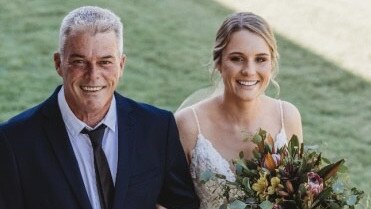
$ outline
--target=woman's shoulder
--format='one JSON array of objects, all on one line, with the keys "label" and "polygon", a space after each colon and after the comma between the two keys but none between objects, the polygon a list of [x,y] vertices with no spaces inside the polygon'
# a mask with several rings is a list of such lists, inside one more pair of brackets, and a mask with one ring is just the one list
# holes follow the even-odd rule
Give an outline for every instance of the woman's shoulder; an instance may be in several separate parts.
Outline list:
[{"label": "woman's shoulder", "polygon": [[213,103],[212,99],[206,99],[208,100],[203,100],[193,105],[180,110],[175,113],[175,117],[178,125],[181,126],[178,128],[185,128],[188,130],[193,130],[194,132],[198,131],[199,127],[199,118],[203,117],[204,114],[208,112],[213,105]]},{"label": "woman's shoulder", "polygon": [[176,121],[177,124],[179,129],[181,129],[185,128],[189,130],[190,128],[196,124],[192,108],[194,107],[192,105],[191,107],[187,107],[178,111],[174,114]]},{"label": "woman's shoulder", "polygon": [[175,113],[175,117],[178,128],[181,141],[186,152],[189,154],[194,147],[197,141],[198,135],[201,129],[200,118],[202,122],[205,116],[213,104],[212,100],[208,99],[199,102],[193,105],[180,110]]},{"label": "woman's shoulder", "polygon": [[301,121],[301,116],[299,111],[297,107],[291,103],[287,101],[283,101],[282,99],[282,106],[284,117],[285,122],[295,122]]},{"label": "woman's shoulder", "polygon": [[294,120],[300,118],[300,113],[297,107],[291,103],[290,102],[279,99],[272,98],[267,96],[265,96],[266,103],[267,102],[271,104],[269,105],[273,107],[272,108],[276,109],[277,105],[278,105],[281,107],[285,118],[289,120]]},{"label": "woman's shoulder", "polygon": [[292,135],[294,135],[298,136],[298,137],[301,142],[303,137],[302,134],[302,129],[301,116],[299,111],[297,107],[291,103],[287,101],[282,100],[273,98],[266,96],[266,102],[270,103],[270,105],[273,109],[277,110],[277,105],[281,111],[280,111],[279,115],[280,114],[284,129],[286,134],[290,139]]},{"label": "woman's shoulder", "polygon": [[198,133],[197,120],[193,112],[194,110],[194,106],[190,106],[192,107],[187,107],[176,112],[175,114],[175,118],[177,126],[178,127],[180,140],[187,157],[187,161],[190,162],[191,157],[191,153],[197,141]]},{"label": "woman's shoulder", "polygon": [[299,139],[301,142],[303,138],[302,133],[302,128],[301,115],[297,107],[291,103],[287,101],[282,101],[283,119],[285,127],[285,130],[288,137],[291,138],[292,135],[296,135]]}]

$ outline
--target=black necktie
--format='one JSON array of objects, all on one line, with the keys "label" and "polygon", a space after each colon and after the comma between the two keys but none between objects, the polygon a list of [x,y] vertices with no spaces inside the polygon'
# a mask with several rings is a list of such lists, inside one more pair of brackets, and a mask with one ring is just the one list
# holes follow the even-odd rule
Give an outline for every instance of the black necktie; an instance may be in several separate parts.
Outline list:
[{"label": "black necktie", "polygon": [[114,187],[112,178],[107,160],[104,152],[102,148],[102,141],[104,133],[106,126],[103,124],[95,129],[90,131],[85,128],[80,132],[83,134],[88,134],[89,138],[90,138],[93,149],[94,155],[94,161],[97,187],[99,195],[101,208],[104,209],[111,209],[113,201],[114,193]]}]

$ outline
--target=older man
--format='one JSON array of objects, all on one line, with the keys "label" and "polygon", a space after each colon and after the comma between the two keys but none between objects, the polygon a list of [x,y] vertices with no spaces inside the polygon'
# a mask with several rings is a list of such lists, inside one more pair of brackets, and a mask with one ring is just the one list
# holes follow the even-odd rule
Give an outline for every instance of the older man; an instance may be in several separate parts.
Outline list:
[{"label": "older man", "polygon": [[5,208],[16,209],[154,209],[157,202],[168,208],[191,209],[198,208],[198,201],[195,195],[173,116],[170,112],[158,109],[152,106],[135,102],[118,94],[115,90],[124,69],[126,58],[123,52],[122,24],[119,18],[109,10],[91,6],[78,8],[69,13],[63,20],[60,30],[59,51],[53,55],[56,71],[64,81],[45,102],[22,113],[0,126],[0,196]]}]

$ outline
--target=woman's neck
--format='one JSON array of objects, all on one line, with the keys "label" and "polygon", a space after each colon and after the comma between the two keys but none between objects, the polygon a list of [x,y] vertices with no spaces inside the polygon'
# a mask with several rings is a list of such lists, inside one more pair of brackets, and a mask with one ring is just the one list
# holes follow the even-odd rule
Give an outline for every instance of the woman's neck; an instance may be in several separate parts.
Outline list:
[{"label": "woman's neck", "polygon": [[[256,122],[259,121],[259,116],[261,112],[263,95],[262,95],[255,99],[250,101],[237,101],[223,95],[219,97],[219,107],[224,116],[223,116],[227,121],[235,126],[242,128],[253,128]],[[248,130],[251,131],[253,130]]]}]

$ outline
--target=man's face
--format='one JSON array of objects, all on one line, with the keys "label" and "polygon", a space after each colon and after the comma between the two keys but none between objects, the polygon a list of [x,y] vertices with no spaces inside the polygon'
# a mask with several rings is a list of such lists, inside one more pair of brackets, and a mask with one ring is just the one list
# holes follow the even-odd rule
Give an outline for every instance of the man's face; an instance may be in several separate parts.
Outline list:
[{"label": "man's face", "polygon": [[63,79],[66,100],[69,106],[74,113],[80,120],[85,121],[86,117],[90,117],[94,115],[103,117],[108,110],[115,90],[118,82],[123,73],[123,69],[125,62],[125,56],[121,55],[118,50],[117,40],[113,31],[105,33],[98,33],[94,35],[88,32],[73,33],[66,38],[63,54],[56,53],[54,56],[55,65],[58,73]]}]

